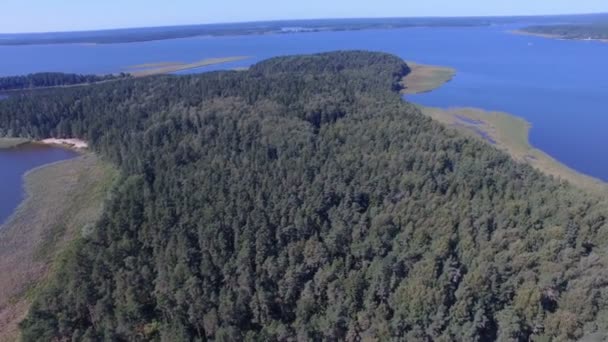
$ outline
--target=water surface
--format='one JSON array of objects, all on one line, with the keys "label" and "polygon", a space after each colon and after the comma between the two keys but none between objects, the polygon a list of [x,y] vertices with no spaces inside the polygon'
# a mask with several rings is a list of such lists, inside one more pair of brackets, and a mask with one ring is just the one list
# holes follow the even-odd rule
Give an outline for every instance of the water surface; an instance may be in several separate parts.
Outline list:
[{"label": "water surface", "polygon": [[492,26],[468,28],[417,28],[401,29],[219,37],[205,37],[138,43],[101,45],[63,45],[7,46],[0,47],[0,75],[22,74],[40,71],[58,71],[84,73],[105,73],[123,71],[130,65],[167,61],[194,61],[206,58],[247,55],[253,57],[247,60],[201,68],[190,72],[198,72],[246,66],[269,57],[347,49],[360,49],[389,52],[416,62],[452,66],[458,70],[458,74],[452,82],[437,91],[411,97],[413,101],[426,105],[443,107],[466,106],[507,112],[524,118],[532,123],[531,143],[574,169],[608,181],[608,159],[604,158],[608,144],[608,135],[604,132],[608,124],[608,69],[604,66],[608,56],[608,43],[554,40],[507,33],[516,26]]},{"label": "water surface", "polygon": [[55,147],[28,144],[16,148],[8,149],[0,149],[0,225],[6,221],[24,198],[25,195],[23,177],[26,172],[35,168],[43,165],[76,157],[78,153],[71,150]]}]

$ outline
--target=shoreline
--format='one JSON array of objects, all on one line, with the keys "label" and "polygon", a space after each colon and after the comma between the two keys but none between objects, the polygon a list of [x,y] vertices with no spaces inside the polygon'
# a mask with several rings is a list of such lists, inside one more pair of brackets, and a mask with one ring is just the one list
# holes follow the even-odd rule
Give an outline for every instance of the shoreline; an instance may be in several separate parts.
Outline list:
[{"label": "shoreline", "polygon": [[137,78],[157,75],[170,74],[177,72],[195,69],[210,66],[240,61],[252,58],[252,56],[234,56],[230,57],[209,58],[190,63],[178,62],[155,62],[136,65],[129,67],[126,69],[128,73]]},{"label": "shoreline", "polygon": [[402,78],[401,83],[403,87],[400,94],[409,95],[427,93],[439,88],[453,79],[456,74],[456,70],[450,67],[444,66],[429,65],[421,64],[411,61],[405,61],[411,71],[406,76]]},{"label": "shoreline", "polygon": [[5,276],[0,278],[0,341],[17,339],[19,335],[18,324],[25,316],[31,303],[32,295],[47,281],[57,263],[74,242],[81,237],[85,229],[92,226],[101,214],[105,197],[117,174],[116,170],[92,153],[87,153],[75,158],[44,165],[28,171],[23,177],[25,190],[25,196],[13,213],[5,222],[0,224],[0,272]]},{"label": "shoreline", "polygon": [[80,150],[88,149],[89,145],[86,141],[80,139],[70,138],[63,139],[53,138],[48,138],[39,141],[35,141],[32,143],[38,144],[56,146],[67,148],[71,149]]},{"label": "shoreline", "polygon": [[[513,114],[486,110],[478,108],[442,108],[421,106],[412,101],[405,96],[408,101],[416,105],[423,115],[427,116],[451,129],[457,130],[473,138],[483,141],[508,154],[516,161],[527,164],[545,174],[570,183],[575,186],[596,194],[604,195],[608,190],[608,183],[578,171],[562,163],[545,152],[533,146],[529,141],[529,134],[532,124],[526,120]],[[408,75],[403,79],[404,84],[410,81],[410,88],[417,89],[426,88],[425,92],[436,90],[451,80],[444,77],[445,82],[440,82],[441,78],[431,77],[438,74],[438,66],[430,66],[415,63],[418,70],[417,75]],[[433,84],[435,88],[421,87],[411,83],[422,82],[426,85]],[[443,75],[456,71],[452,68],[444,67]],[[409,93],[401,92],[406,95],[420,94],[421,92]],[[430,75],[430,80],[419,75]]]},{"label": "shoreline", "polygon": [[88,142],[80,139],[70,138],[61,139],[55,138],[50,138],[39,140],[32,140],[25,138],[0,138],[0,149],[8,149],[17,148],[24,145],[28,144],[39,145],[54,146],[79,151],[87,150],[89,146]]},{"label": "shoreline", "polygon": [[506,32],[517,35],[537,37],[548,39],[567,41],[595,42],[608,43],[608,39],[594,38],[582,39],[584,38],[570,38],[556,34],[530,32],[522,30],[512,30]]},{"label": "shoreline", "polygon": [[16,148],[23,145],[27,144],[31,142],[30,140],[22,138],[0,138],[0,149],[7,149]]}]

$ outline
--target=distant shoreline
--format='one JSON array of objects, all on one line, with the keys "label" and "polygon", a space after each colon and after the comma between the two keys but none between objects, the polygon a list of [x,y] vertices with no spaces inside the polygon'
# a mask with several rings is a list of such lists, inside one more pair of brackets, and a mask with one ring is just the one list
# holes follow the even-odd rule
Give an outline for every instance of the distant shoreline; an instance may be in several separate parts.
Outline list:
[{"label": "distant shoreline", "polygon": [[507,32],[517,35],[530,36],[543,38],[556,40],[573,41],[593,41],[605,43],[608,43],[608,39],[590,38],[585,39],[581,38],[571,38],[556,34],[541,33],[531,32],[523,30],[513,30]]}]

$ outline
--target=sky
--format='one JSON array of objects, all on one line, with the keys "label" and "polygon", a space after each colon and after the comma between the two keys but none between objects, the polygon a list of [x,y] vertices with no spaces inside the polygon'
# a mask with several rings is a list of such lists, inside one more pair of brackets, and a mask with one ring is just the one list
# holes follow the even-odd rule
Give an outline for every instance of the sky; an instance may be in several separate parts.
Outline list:
[{"label": "sky", "polygon": [[0,33],[66,31],[195,24],[269,20],[292,19],[378,17],[455,16],[526,15],[587,13],[608,12],[608,0],[371,0],[300,0],[296,1],[282,0],[0,0]]}]

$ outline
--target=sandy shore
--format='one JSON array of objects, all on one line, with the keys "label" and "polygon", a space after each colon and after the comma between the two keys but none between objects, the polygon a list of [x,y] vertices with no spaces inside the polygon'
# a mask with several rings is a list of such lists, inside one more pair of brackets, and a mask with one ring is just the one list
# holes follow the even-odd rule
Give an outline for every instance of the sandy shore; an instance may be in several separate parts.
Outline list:
[{"label": "sandy shore", "polygon": [[80,149],[84,149],[88,148],[88,143],[82,140],[78,139],[64,139],[50,138],[48,139],[44,139],[40,141],[40,143],[49,145],[53,145],[66,146],[71,148]]}]

